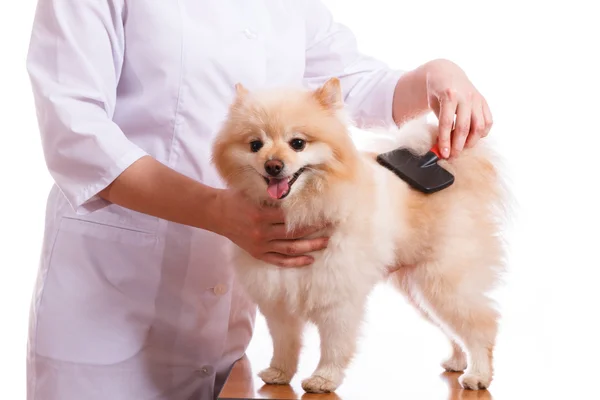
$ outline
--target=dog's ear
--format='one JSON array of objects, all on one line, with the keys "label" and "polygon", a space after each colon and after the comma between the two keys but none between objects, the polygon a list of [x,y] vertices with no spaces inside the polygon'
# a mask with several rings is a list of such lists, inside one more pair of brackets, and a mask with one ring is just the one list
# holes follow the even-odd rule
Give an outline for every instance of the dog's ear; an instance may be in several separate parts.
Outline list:
[{"label": "dog's ear", "polygon": [[235,89],[234,98],[231,104],[231,109],[240,109],[244,108],[251,103],[250,100],[252,96],[250,92],[244,85],[240,83],[235,83]]},{"label": "dog's ear", "polygon": [[248,89],[240,83],[236,83],[235,86],[236,97],[239,99],[244,99],[249,93]]},{"label": "dog's ear", "polygon": [[325,84],[316,90],[315,89],[314,95],[321,105],[326,109],[331,110],[336,109],[341,109],[343,105],[342,91],[339,79],[334,77],[325,82]]}]

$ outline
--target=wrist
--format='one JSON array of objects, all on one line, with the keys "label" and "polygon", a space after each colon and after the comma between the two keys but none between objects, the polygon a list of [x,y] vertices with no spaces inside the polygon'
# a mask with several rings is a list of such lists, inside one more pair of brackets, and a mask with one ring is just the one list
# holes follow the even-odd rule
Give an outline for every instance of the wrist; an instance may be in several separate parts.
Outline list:
[{"label": "wrist", "polygon": [[430,74],[430,73],[434,72],[434,73],[441,69],[445,69],[452,68],[454,69],[459,68],[457,64],[447,59],[440,58],[438,59],[430,60],[419,67],[421,70],[422,68],[426,75]]},{"label": "wrist", "polygon": [[404,74],[398,81],[394,92],[393,111],[393,115],[394,121],[398,124],[417,117],[434,109],[434,105],[430,104],[429,87],[430,82],[438,77],[451,71],[457,71],[462,72],[462,70],[458,65],[451,61],[446,59],[434,59],[423,64],[415,69]]},{"label": "wrist", "polygon": [[198,228],[219,234],[223,234],[220,230],[220,222],[222,219],[222,198],[224,190],[200,184],[196,189],[196,193],[193,197],[197,199],[195,216],[192,225]]},{"label": "wrist", "polygon": [[419,67],[418,69],[421,69],[421,73],[423,77],[426,90],[427,90],[432,80],[435,81],[441,77],[446,76],[457,74],[464,74],[464,71],[455,63],[449,60],[445,59],[436,59],[428,62]]},{"label": "wrist", "polygon": [[411,119],[418,117],[429,110],[427,94],[427,79],[428,69],[425,64],[401,76],[396,85],[394,93],[393,108],[393,119],[397,124],[401,124]]}]

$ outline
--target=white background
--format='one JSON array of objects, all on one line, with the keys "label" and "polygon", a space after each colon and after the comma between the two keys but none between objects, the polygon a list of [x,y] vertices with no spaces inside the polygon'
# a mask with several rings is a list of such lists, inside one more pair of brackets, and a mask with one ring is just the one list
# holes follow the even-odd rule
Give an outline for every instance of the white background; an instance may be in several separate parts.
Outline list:
[{"label": "white background", "polygon": [[[600,367],[600,286],[599,236],[597,228],[600,223],[597,163],[600,152],[600,64],[598,57],[600,34],[597,7],[592,1],[579,0],[566,2],[547,1],[387,0],[352,1],[328,0],[336,17],[354,30],[363,51],[386,60],[393,67],[410,69],[439,56],[451,59],[464,68],[490,104],[495,122],[491,135],[505,157],[518,206],[516,220],[509,232],[510,272],[499,295],[504,315],[499,347],[515,358],[509,361],[525,376],[514,385],[551,386],[555,394],[564,389],[566,393],[593,392]],[[25,357],[29,303],[36,273],[44,219],[45,198],[51,185],[42,154],[25,62],[35,0],[7,1],[0,5],[0,188],[0,319],[0,399],[24,399]],[[385,292],[377,292],[372,301],[377,311],[369,317],[380,325],[392,306]],[[528,372],[530,357],[544,357],[544,363],[536,362]],[[412,317],[400,322],[406,331],[416,319]],[[266,335],[260,322],[258,335]]]}]

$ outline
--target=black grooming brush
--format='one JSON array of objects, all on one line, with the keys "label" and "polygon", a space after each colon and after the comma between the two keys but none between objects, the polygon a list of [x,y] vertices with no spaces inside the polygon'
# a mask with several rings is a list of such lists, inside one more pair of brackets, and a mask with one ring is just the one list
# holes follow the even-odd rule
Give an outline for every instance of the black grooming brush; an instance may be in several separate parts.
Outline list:
[{"label": "black grooming brush", "polygon": [[421,156],[414,154],[410,150],[403,148],[396,149],[389,152],[378,155],[377,158],[378,163],[388,169],[415,189],[427,194],[435,193],[452,185],[454,181],[454,176],[449,172],[438,164],[438,160],[441,158],[436,145],[431,150]]}]

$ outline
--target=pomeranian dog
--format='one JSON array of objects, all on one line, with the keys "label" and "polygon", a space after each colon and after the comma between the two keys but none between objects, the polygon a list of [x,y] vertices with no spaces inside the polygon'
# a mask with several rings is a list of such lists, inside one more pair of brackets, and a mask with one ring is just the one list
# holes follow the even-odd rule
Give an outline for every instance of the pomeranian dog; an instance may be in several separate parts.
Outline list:
[{"label": "pomeranian dog", "polygon": [[499,235],[503,216],[505,193],[492,153],[484,142],[463,151],[458,157],[438,162],[455,176],[454,184],[439,192],[427,195],[410,188],[406,183],[376,161],[376,153],[404,146],[419,154],[425,154],[436,141],[437,127],[416,120],[388,132],[396,138],[372,152],[359,151],[350,134],[351,123],[345,114],[339,80],[332,78],[316,90],[305,89],[250,91],[240,84],[236,85],[236,96],[213,146],[213,163],[227,186],[242,191],[257,203],[283,208],[288,229],[327,222],[330,238],[327,249],[312,254],[315,263],[305,268],[281,268],[258,260],[233,245],[233,260],[238,278],[265,317],[274,344],[271,365],[258,374],[266,384],[288,384],[297,371],[304,325],[310,321],[318,327],[321,344],[320,362],[312,375],[301,382],[306,392],[334,392],[343,381],[346,369],[353,358],[368,296],[377,284],[389,279],[425,317],[443,330],[452,342],[453,355],[441,365],[448,371],[464,371],[459,380],[464,389],[487,389],[493,374],[492,358],[497,329],[498,312],[487,292],[492,289],[504,267],[503,243]]}]

